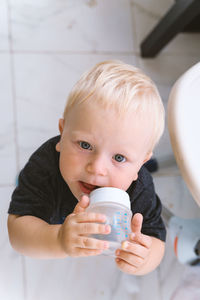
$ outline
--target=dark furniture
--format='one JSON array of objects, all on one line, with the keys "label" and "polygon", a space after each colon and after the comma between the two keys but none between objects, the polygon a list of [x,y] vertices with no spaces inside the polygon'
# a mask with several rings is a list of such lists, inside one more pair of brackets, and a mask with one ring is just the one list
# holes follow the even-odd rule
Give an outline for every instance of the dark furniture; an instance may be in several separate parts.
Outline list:
[{"label": "dark furniture", "polygon": [[200,32],[200,0],[176,0],[174,4],[171,8],[152,31],[144,40],[141,44],[141,56],[145,58],[155,57],[164,46],[173,38],[180,32]]}]

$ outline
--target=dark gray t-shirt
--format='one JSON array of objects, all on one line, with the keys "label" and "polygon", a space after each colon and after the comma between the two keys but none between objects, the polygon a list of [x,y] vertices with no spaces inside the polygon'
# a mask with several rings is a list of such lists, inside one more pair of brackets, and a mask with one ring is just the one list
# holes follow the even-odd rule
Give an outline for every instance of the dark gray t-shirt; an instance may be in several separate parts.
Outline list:
[{"label": "dark gray t-shirt", "polygon": [[[61,136],[56,136],[47,141],[38,149],[34,152],[25,166],[19,174],[18,185],[13,193],[8,212],[10,214],[21,215],[30,215],[38,217],[50,224],[62,224],[67,216],[72,213],[78,201],[73,195],[61,174],[59,168],[59,154],[56,150],[55,147]],[[127,191],[131,200],[131,207],[133,214],[140,213],[143,215],[143,220],[142,233],[152,236],[165,241],[166,237],[166,230],[160,215],[162,207],[160,200],[155,193],[152,177],[145,167],[143,165],[138,174],[138,179],[131,184]]]}]

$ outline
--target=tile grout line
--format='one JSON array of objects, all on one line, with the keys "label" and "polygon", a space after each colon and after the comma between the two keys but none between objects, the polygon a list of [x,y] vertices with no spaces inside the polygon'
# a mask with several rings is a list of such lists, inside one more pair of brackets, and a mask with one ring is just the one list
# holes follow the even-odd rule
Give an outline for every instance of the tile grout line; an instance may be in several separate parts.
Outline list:
[{"label": "tile grout line", "polygon": [[[77,55],[119,55],[136,56],[141,59],[148,61],[154,61],[159,57],[165,58],[176,57],[199,57],[198,53],[189,52],[187,53],[171,52],[173,51],[163,52],[159,54],[158,54],[156,58],[142,58],[140,54],[140,51],[136,50],[130,51],[85,51],[62,50],[49,50],[51,51],[45,50],[37,50],[33,51],[29,50],[11,50],[12,54],[16,54],[33,55],[31,54],[38,55],[44,55],[42,54],[49,55]],[[0,50],[0,54],[5,54],[9,52],[6,50]]]},{"label": "tile grout line", "polygon": [[[90,55],[88,54],[97,55],[108,55],[112,54],[123,55],[136,55],[140,54],[136,51],[117,51],[101,50],[95,51],[85,50],[81,51],[71,50],[25,50],[21,49],[23,50],[13,50],[12,53],[19,54],[33,54],[37,55],[44,54],[50,55],[54,54],[63,55]],[[0,53],[5,53],[8,51],[4,50],[0,50]]]},{"label": "tile grout line", "polygon": [[12,187],[13,189],[14,185],[9,183],[4,183],[6,184],[0,184],[0,188],[11,188]]},{"label": "tile grout line", "polygon": [[11,26],[10,7],[10,0],[8,0],[7,4],[8,6],[8,31],[9,45],[10,63],[11,84],[11,85],[13,110],[14,126],[14,137],[15,149],[16,165],[17,173],[19,170],[19,158],[18,143],[18,139],[17,120],[17,112],[16,95],[15,82],[14,61],[12,45],[12,33]]},{"label": "tile grout line", "polygon": [[[14,127],[14,138],[15,148],[16,168],[16,169],[18,173],[20,168],[19,165],[19,145],[18,141],[17,118],[17,107],[16,98],[15,77],[14,58],[14,54],[12,44],[12,38],[11,17],[11,7],[10,0],[8,0],[7,3],[7,9],[8,29],[8,39],[9,45],[10,63],[11,85],[13,109]],[[27,291],[26,270],[26,266],[25,259],[22,255],[21,258],[22,275],[23,289],[23,296],[24,300],[27,300]]]},{"label": "tile grout line", "polygon": [[[129,1],[130,10],[132,29],[131,27],[132,31],[132,33],[133,39],[132,37],[133,44],[133,48],[134,50],[134,38],[135,36],[136,48],[137,50],[138,39],[137,37],[136,24],[134,16],[135,12],[134,14],[134,6],[135,4],[130,0]],[[140,51],[136,50],[135,51],[133,50],[138,59],[140,56]]]}]

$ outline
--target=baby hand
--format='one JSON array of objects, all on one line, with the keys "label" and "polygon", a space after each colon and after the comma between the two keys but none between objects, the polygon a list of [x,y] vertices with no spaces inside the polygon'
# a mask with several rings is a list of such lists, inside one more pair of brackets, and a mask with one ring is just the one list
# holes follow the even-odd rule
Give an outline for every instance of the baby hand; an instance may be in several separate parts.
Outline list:
[{"label": "baby hand", "polygon": [[136,274],[144,265],[148,260],[150,253],[152,242],[152,238],[149,236],[142,234],[141,231],[142,226],[143,218],[141,214],[138,213],[134,215],[134,216],[131,223],[132,233],[131,232],[129,241],[124,241],[122,244],[122,249],[117,249],[116,254],[116,263],[119,269],[124,272],[130,274]]},{"label": "baby hand", "polygon": [[89,236],[89,235],[94,234],[109,234],[111,229],[109,225],[99,224],[100,223],[104,223],[106,220],[106,216],[98,213],[86,212],[85,210],[89,204],[89,199],[85,194],[76,206],[73,213],[67,216],[64,222],[59,231],[58,238],[60,245],[67,255],[75,257],[82,256],[89,256],[101,254],[103,250],[107,249],[109,246],[109,242],[105,241],[98,240]]}]

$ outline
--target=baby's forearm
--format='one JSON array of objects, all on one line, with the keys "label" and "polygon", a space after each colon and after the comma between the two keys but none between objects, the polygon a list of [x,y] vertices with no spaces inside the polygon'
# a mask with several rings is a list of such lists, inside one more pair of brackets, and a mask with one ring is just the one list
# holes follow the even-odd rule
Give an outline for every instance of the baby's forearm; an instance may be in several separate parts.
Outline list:
[{"label": "baby's forearm", "polygon": [[150,254],[145,264],[138,269],[138,271],[133,275],[144,275],[154,270],[160,263],[163,257],[165,249],[165,243],[162,241],[156,238],[152,237],[152,245]]},{"label": "baby's forearm", "polygon": [[61,225],[50,225],[41,219],[33,216],[21,216],[9,215],[8,220],[8,229],[10,241],[13,248],[18,252],[24,255],[36,258],[42,258],[46,259],[51,258],[62,258],[68,256],[62,249],[58,241],[58,233]]}]

